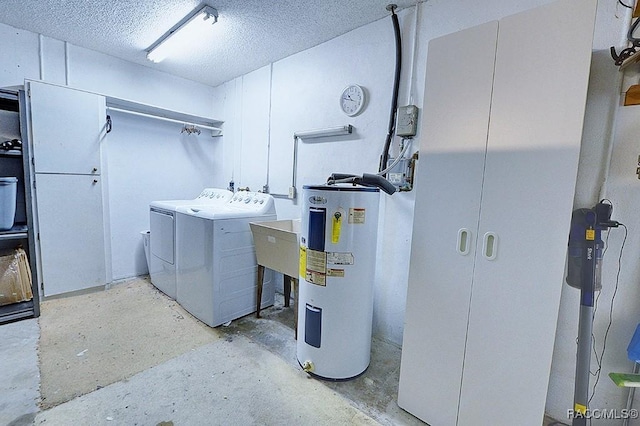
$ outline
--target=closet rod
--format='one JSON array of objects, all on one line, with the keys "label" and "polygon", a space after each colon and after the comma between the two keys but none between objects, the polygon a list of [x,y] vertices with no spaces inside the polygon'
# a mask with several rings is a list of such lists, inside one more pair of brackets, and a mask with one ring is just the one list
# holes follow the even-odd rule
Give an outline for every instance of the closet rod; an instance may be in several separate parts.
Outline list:
[{"label": "closet rod", "polygon": [[109,106],[107,108],[108,110],[120,112],[133,115],[145,117],[152,118],[164,121],[195,126],[201,128],[208,129],[213,131],[222,132],[222,129],[217,127],[207,125],[188,122],[181,120],[174,119],[151,114],[143,113],[120,108]]}]

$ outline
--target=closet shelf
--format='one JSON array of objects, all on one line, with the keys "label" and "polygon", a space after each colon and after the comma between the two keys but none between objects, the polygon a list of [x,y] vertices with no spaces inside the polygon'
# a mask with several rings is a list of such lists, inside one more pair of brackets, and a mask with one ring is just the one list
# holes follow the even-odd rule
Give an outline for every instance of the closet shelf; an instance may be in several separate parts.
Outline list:
[{"label": "closet shelf", "polygon": [[0,157],[21,157],[22,155],[22,151],[20,150],[1,150],[0,148]]},{"label": "closet shelf", "polygon": [[33,298],[32,300],[0,306],[0,324],[2,324],[21,319],[29,318],[34,317],[34,303]]},{"label": "closet shelf", "polygon": [[8,230],[4,231],[0,231],[0,241],[7,240],[17,240],[24,239],[28,238],[28,227],[23,224],[19,224]]},{"label": "closet shelf", "polygon": [[207,117],[192,114],[178,111],[170,110],[152,105],[144,104],[133,101],[106,96],[106,104],[108,109],[116,110],[131,113],[135,115],[142,115],[183,124],[188,125],[193,125],[206,128],[212,130],[212,136],[222,136],[222,127],[223,121]]}]

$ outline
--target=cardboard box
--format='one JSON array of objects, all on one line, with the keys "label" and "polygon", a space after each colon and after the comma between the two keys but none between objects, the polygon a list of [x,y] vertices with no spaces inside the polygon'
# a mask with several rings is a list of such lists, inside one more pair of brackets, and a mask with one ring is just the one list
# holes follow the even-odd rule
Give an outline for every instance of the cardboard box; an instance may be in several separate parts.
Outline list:
[{"label": "cardboard box", "polygon": [[31,272],[26,253],[22,248],[16,250],[0,252],[0,306],[15,303],[31,300],[33,297],[31,286]]},{"label": "cardboard box", "polygon": [[257,261],[258,264],[294,278],[298,278],[299,262],[299,246],[300,220],[276,220],[278,221],[255,222],[250,223],[252,233],[256,251]]}]

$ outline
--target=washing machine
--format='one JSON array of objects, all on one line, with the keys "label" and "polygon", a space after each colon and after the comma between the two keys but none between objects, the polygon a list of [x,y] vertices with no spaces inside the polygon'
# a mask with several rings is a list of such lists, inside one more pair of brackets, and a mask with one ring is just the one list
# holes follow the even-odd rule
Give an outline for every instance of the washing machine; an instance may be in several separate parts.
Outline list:
[{"label": "washing machine", "polygon": [[205,188],[195,199],[183,200],[154,201],[150,203],[150,249],[149,270],[151,281],[157,288],[171,298],[176,299],[176,280],[175,219],[176,209],[180,207],[193,206],[208,206],[212,208],[226,204],[233,196],[232,192],[224,189],[214,188]]},{"label": "washing machine", "polygon": [[[179,304],[197,318],[209,326],[214,327],[254,312],[257,305],[257,267],[254,243],[249,223],[252,222],[276,220],[276,212],[273,197],[268,194],[244,191],[239,191],[223,208],[215,209],[207,207],[181,207],[177,209],[176,219],[177,287],[177,300]],[[275,289],[273,271],[265,270],[261,307],[273,306]]]}]

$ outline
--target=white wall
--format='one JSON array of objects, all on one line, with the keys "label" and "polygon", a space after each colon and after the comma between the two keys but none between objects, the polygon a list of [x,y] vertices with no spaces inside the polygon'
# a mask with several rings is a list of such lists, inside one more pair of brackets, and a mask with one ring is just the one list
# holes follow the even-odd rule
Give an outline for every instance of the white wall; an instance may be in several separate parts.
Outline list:
[{"label": "white wall", "polygon": [[225,186],[222,182],[215,183],[214,172],[221,169],[220,144],[205,131],[200,135],[181,134],[176,125],[151,119],[142,119],[112,111],[113,129],[108,137],[107,154],[111,233],[113,280],[148,273],[139,231],[149,228],[149,203],[154,200],[195,198],[205,186]]},{"label": "white wall", "polygon": [[[225,152],[242,153],[242,160],[257,164],[264,159],[264,146],[269,145],[269,181],[271,192],[285,194],[291,181],[292,135],[295,131],[352,123],[356,129],[355,135],[310,143],[301,143],[298,162],[298,190],[306,183],[320,183],[333,171],[358,173],[375,171],[385,137],[393,76],[393,35],[390,18],[386,18],[323,44],[272,64],[271,74],[265,70],[242,77],[217,88],[216,98],[228,100],[217,107],[216,113],[233,125],[244,129],[256,114],[255,105],[260,104],[260,116],[264,117],[267,102],[263,98],[271,85],[270,126],[260,124],[250,136],[240,132],[225,137]],[[630,214],[640,199],[605,190],[604,183],[613,179],[614,168],[608,173],[608,161],[619,97],[620,75],[609,55],[609,45],[622,46],[629,20],[629,11],[612,0],[599,3],[588,102],[575,201],[576,208],[592,206],[605,194],[616,204],[614,215],[618,220],[631,222],[631,218],[623,216],[623,206],[627,205]],[[551,2],[547,0],[487,1],[462,0],[456,1],[433,0],[419,4],[416,61],[412,65],[415,7],[400,12],[404,54],[399,104],[413,103],[421,107],[428,45],[430,39]],[[402,339],[414,197],[412,193],[401,193],[382,199],[381,227],[374,314],[374,330],[378,336],[400,344]],[[608,371],[631,368],[624,351],[637,321],[638,308],[634,304],[634,283],[640,264],[629,255],[621,276],[620,290],[626,290],[631,298],[617,299],[613,325],[607,343],[608,351],[592,408],[622,407],[627,394],[609,383]],[[566,286],[559,276],[563,292],[547,407],[549,413],[560,419],[566,418],[566,410],[572,406],[579,292]],[[347,118],[338,109],[338,97],[341,89],[349,83],[358,83],[366,88],[370,97],[367,109],[356,118]],[[621,234],[617,230],[610,240],[611,250],[605,260],[605,287],[601,301],[609,300],[617,269],[617,255]],[[300,217],[299,206],[295,200],[277,199],[277,209],[280,218]],[[601,303],[596,322],[596,336],[600,348],[608,317],[608,303]],[[632,165],[627,168],[627,182],[637,180],[634,174],[638,152],[618,155]],[[257,176],[249,177],[235,170],[236,184],[255,186],[264,184]],[[248,83],[260,87],[251,98],[245,91],[241,102],[233,94],[239,87]],[[245,105],[249,102],[253,112],[248,117]],[[627,242],[627,250],[634,250],[631,237]],[[464,61],[464,52],[451,52],[457,55]],[[545,225],[540,224],[542,239]]]},{"label": "white wall", "polygon": [[[260,188],[267,183],[266,170],[268,145],[269,188],[272,193],[286,194],[291,183],[293,147],[293,132],[352,123],[356,134],[336,138],[299,142],[297,189],[301,191],[304,184],[323,183],[331,172],[363,173],[377,171],[378,159],[386,136],[394,69],[394,55],[393,32],[389,21],[380,21],[285,59],[235,80],[235,85],[219,86],[218,98],[225,98],[237,108],[238,99],[229,96],[239,86],[244,87],[239,114],[233,106],[226,105],[220,113],[229,121],[229,125],[239,120],[243,123],[239,134],[225,133],[225,144],[233,144],[242,157],[241,170],[234,173],[236,185]],[[413,197],[412,193],[400,193],[383,203],[391,220],[385,222],[380,253],[376,299],[375,324],[377,334],[399,343],[401,338],[408,266],[408,249],[410,238]],[[340,111],[338,99],[342,89],[350,83],[357,83],[365,87],[369,96],[368,105],[364,113],[352,118],[347,117]],[[298,203],[283,199],[277,199],[277,209],[279,218],[295,218],[300,216]],[[403,19],[402,24],[405,33],[411,34],[413,19]],[[408,53],[411,49],[411,37],[407,37],[402,44]],[[401,94],[401,103],[408,102],[406,94]],[[408,66],[404,72],[405,80],[410,71]],[[270,122],[264,123],[265,115],[270,116]],[[269,105],[269,86],[272,94]],[[236,112],[233,117],[224,114]],[[402,92],[408,91],[403,83]]]},{"label": "white wall", "polygon": [[33,33],[17,29],[6,25],[0,24],[0,57],[3,59],[0,63],[0,87],[14,86],[23,84],[25,78],[35,79],[39,79],[38,40],[38,35]]},{"label": "white wall", "polygon": [[[155,199],[195,198],[204,186],[226,186],[222,171],[222,138],[212,138],[205,129],[200,136],[180,134],[181,126],[147,118],[134,117],[112,111],[113,130],[107,139],[103,152],[107,160],[108,196],[107,219],[110,228],[111,260],[112,269],[110,275],[115,280],[147,273],[140,231],[149,228],[148,203]],[[213,88],[60,41],[0,24],[0,87],[22,85],[25,79],[41,79],[48,82],[188,113],[210,117],[214,103]]]}]

